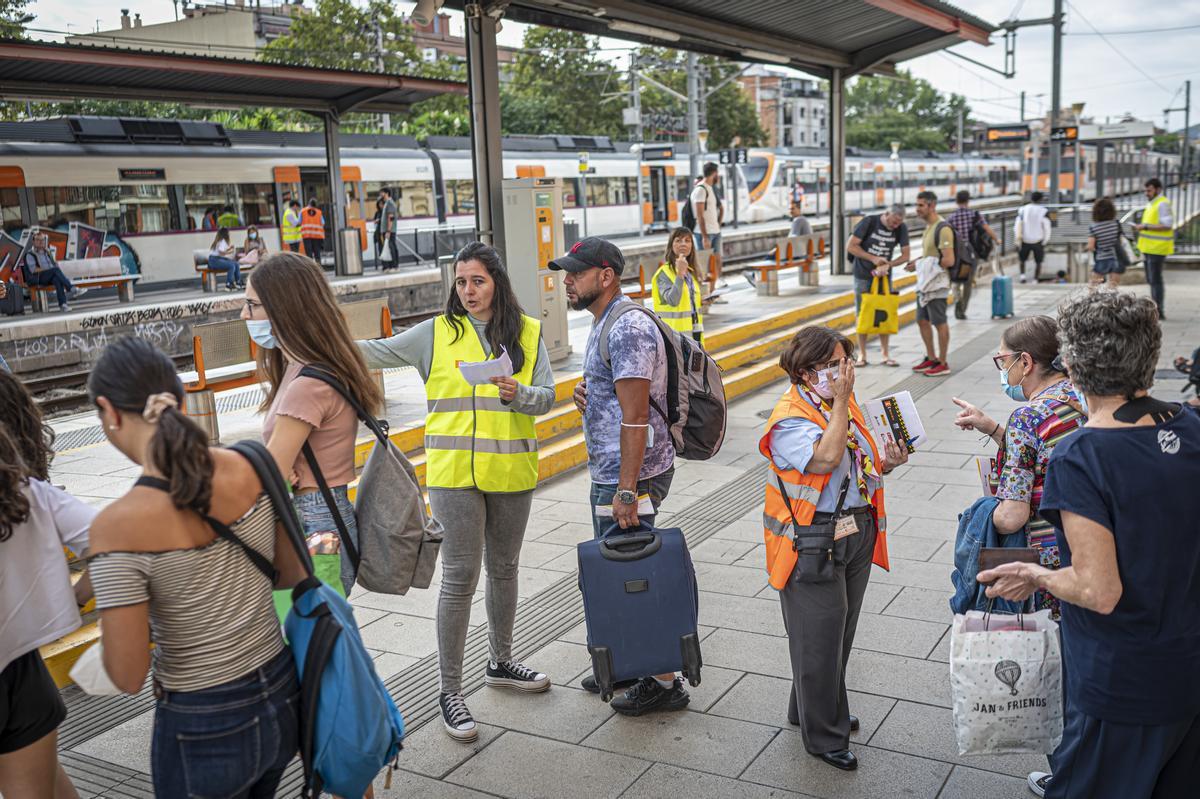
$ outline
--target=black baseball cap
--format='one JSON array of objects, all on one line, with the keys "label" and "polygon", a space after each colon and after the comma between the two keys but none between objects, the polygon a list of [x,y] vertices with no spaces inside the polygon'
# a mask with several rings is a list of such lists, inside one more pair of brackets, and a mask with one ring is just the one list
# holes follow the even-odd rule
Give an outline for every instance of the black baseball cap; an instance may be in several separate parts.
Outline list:
[{"label": "black baseball cap", "polygon": [[598,237],[588,237],[579,241],[565,254],[549,262],[549,269],[578,273],[591,268],[612,268],[617,275],[621,275],[625,264],[623,254],[617,246],[606,240]]}]

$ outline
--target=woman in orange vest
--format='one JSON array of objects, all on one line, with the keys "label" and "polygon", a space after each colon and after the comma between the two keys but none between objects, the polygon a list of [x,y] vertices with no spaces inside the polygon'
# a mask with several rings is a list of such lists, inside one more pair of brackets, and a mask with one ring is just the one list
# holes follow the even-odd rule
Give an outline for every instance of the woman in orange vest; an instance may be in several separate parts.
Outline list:
[{"label": "woman in orange vest", "polygon": [[858,720],[849,713],[844,673],[873,562],[888,569],[882,475],[908,460],[907,449],[888,441],[880,452],[854,396],[854,346],[848,338],[826,327],[806,327],[796,334],[779,360],[792,384],[777,404],[758,447],[770,464],[763,515],[769,583],[779,591],[787,634],[794,681],[787,712],[791,723],[800,726],[807,751],[839,769],[854,770],[858,759],[848,748],[850,732],[858,728]]},{"label": "woman in orange vest", "polygon": [[306,254],[320,266],[325,231],[323,213],[319,207],[315,198],[311,198],[308,205],[301,214],[301,234]]}]

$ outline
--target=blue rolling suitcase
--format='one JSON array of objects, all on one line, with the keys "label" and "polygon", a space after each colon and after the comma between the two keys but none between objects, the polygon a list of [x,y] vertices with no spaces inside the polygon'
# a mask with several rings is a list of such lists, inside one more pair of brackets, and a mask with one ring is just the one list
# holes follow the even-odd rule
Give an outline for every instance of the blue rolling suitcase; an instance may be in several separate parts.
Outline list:
[{"label": "blue rolling suitcase", "polygon": [[992,310],[991,314],[993,318],[1006,318],[1014,315],[1013,289],[1012,277],[997,274],[993,279],[991,288],[992,292]]},{"label": "blue rolling suitcase", "polygon": [[651,529],[645,526],[624,531],[614,526],[603,538],[578,543],[579,582],[584,602],[588,648],[592,659],[593,673],[605,702],[611,699],[615,682],[680,671],[694,687],[699,684],[702,661],[697,630],[698,592],[695,573],[684,536],[680,529]]}]

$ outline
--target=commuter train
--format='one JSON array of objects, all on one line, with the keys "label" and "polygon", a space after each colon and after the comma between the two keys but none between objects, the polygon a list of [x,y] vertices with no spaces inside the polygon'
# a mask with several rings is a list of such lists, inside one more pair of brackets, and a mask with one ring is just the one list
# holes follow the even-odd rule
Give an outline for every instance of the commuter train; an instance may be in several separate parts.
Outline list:
[{"label": "commuter train", "polygon": [[[88,117],[62,117],[35,121],[0,123],[0,217],[9,236],[33,224],[66,229],[72,221],[108,232],[108,244],[123,247],[127,271],[141,271],[143,284],[195,279],[191,251],[209,249],[220,216],[234,213],[233,242],[240,245],[246,225],[257,225],[271,250],[279,248],[278,225],[282,208],[291,198],[316,198],[329,219],[330,189],[321,133],[230,130],[212,122]],[[674,146],[635,147],[603,137],[540,136],[504,138],[504,177],[541,176],[562,178],[564,218],[593,235],[622,235],[674,226],[689,190],[687,153]],[[397,202],[402,260],[426,259],[436,252],[435,233],[473,227],[475,200],[470,143],[467,137],[431,137],[423,142],[401,135],[346,134],[341,137],[341,175],[349,224],[361,229],[364,257],[371,260],[376,195],[380,187],[391,187]],[[950,154],[865,152],[849,150],[844,188],[847,212],[863,211],[894,202],[912,203],[920,190],[928,188],[947,198],[963,187],[979,198],[1002,196],[1022,190],[1022,158],[991,156],[961,158]],[[829,153],[818,148],[750,149],[747,162],[733,170],[734,189],[725,186],[725,218],[751,223],[786,217],[793,199],[810,215],[828,213]],[[1152,154],[1124,166],[1141,174],[1153,174]],[[1084,190],[1095,173],[1085,148]],[[1073,155],[1064,158],[1063,175],[1073,180]],[[579,174],[580,152],[587,152],[590,174]],[[716,153],[706,153],[701,160],[716,160]]]}]

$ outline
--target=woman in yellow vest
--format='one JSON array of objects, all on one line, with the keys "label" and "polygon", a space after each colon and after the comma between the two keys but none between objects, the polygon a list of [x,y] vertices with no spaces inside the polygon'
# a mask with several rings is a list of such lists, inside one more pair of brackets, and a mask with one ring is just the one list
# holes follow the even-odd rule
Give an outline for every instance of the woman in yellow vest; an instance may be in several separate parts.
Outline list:
[{"label": "woman in yellow vest", "polygon": [[788,711],[789,721],[800,726],[807,752],[840,769],[854,770],[858,759],[848,748],[850,732],[858,728],[858,720],[849,714],[844,672],[873,562],[888,569],[882,474],[907,461],[907,449],[887,441],[881,455],[854,395],[854,346],[848,338],[824,326],[799,330],[781,356],[780,365],[793,383],[777,404],[758,447],[769,463],[763,520],[769,583],[780,592],[785,629],[788,633],[793,682]]},{"label": "woman in yellow vest", "polygon": [[[548,411],[555,401],[554,381],[538,320],[524,315],[496,249],[475,241],[456,255],[455,280],[444,314],[383,340],[357,342],[371,368],[414,366],[425,384],[428,412],[425,431],[426,479],[432,512],[446,530],[440,552],[443,569],[437,615],[438,650],[441,673],[440,702],[445,730],[452,738],[469,743],[479,735],[461,692],[462,662],[473,596],[483,562],[487,572],[485,600],[489,631],[490,659],[484,681],[489,685],[536,693],[550,688],[550,678],[511,659],[512,633],[517,603],[518,560],[538,474],[535,417]],[[490,384],[472,386],[463,376],[458,366],[506,354],[512,363],[512,377],[493,377]]]},{"label": "woman in yellow vest", "polygon": [[652,281],[653,310],[672,328],[685,334],[689,334],[703,347],[703,324],[702,311],[710,302],[702,299],[701,281],[696,277],[698,273],[692,233],[686,228],[675,228],[669,237],[662,263]]},{"label": "woman in yellow vest", "polygon": [[1174,223],[1171,204],[1163,194],[1163,185],[1158,178],[1150,178],[1144,183],[1145,195],[1150,202],[1142,213],[1140,223],[1132,226],[1138,232],[1137,245],[1139,251],[1143,254],[1146,277],[1152,298],[1158,308],[1160,319],[1165,319],[1163,272],[1166,257],[1174,252]]}]

